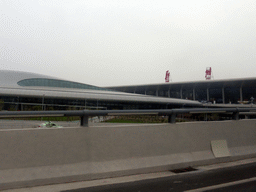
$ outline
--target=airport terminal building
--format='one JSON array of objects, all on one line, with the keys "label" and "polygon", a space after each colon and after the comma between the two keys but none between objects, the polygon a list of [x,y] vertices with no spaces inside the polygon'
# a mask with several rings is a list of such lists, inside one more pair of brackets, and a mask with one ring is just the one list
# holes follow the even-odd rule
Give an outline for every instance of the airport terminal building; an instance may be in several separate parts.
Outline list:
[{"label": "airport terminal building", "polygon": [[95,109],[102,110],[106,109],[110,110],[115,109],[155,109],[178,108],[185,106],[188,107],[197,107],[202,105],[200,102],[183,99],[160,97],[153,96],[122,92],[81,83],[68,81],[63,79],[32,73],[16,71],[8,71],[2,70],[0,73],[0,110],[22,110],[20,111],[29,110],[64,110]]},{"label": "airport terminal building", "polygon": [[202,107],[204,103],[211,102],[214,106],[232,104],[251,103],[256,97],[256,78],[233,79],[225,80],[209,80],[190,82],[155,84],[108,87],[105,88],[66,80],[48,76],[32,73],[16,71],[10,71],[2,70],[0,73],[0,110],[68,110],[91,109],[105,110],[122,109],[165,109],[187,107]]},{"label": "airport terminal building", "polygon": [[138,85],[125,86],[107,87],[119,91],[130,93],[142,94],[146,95],[162,97],[169,98],[177,98],[198,101],[205,103],[207,102],[219,104],[234,104],[249,103],[255,100],[256,96],[256,78],[245,78],[241,79],[237,79],[217,80],[209,80],[190,82],[175,82],[160,84]]}]

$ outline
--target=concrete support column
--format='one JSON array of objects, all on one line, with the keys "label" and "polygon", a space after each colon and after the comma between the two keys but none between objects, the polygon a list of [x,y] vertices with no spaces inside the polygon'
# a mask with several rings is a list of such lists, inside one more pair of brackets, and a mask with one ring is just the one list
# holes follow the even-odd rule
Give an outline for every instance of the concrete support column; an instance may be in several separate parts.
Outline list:
[{"label": "concrete support column", "polygon": [[242,88],[241,86],[240,88],[240,101],[242,102],[243,101]]},{"label": "concrete support column", "polygon": [[168,116],[168,123],[176,123],[176,114],[174,113]]},{"label": "concrete support column", "polygon": [[81,117],[80,126],[84,127],[88,127],[89,125],[88,126],[89,120],[88,122],[89,117],[87,116],[81,116],[80,119]]},{"label": "concrete support column", "polygon": [[195,88],[193,88],[193,100],[195,100]]},{"label": "concrete support column", "polygon": [[182,100],[182,87],[180,90],[180,96]]},{"label": "concrete support column", "polygon": [[225,97],[224,86],[222,89],[222,96],[223,104],[225,104]]},{"label": "concrete support column", "polygon": [[211,100],[210,99],[209,96],[210,98],[209,93],[209,88],[207,88],[207,101]]}]

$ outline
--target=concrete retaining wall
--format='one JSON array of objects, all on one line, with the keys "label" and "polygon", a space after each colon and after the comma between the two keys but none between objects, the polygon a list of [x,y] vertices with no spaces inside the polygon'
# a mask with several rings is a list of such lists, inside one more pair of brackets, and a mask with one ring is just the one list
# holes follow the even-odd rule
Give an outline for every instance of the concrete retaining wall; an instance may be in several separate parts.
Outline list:
[{"label": "concrete retaining wall", "polygon": [[[256,120],[242,120],[238,121],[206,122],[183,123],[177,124],[133,125],[127,126],[117,125],[113,126],[80,128],[38,129],[4,130],[0,130],[0,189],[14,188],[54,183],[58,183],[101,178],[166,170],[198,165],[229,161],[256,156]],[[226,141],[230,156],[225,156],[217,158],[213,155],[211,141]],[[223,150],[221,146],[215,150]]]}]

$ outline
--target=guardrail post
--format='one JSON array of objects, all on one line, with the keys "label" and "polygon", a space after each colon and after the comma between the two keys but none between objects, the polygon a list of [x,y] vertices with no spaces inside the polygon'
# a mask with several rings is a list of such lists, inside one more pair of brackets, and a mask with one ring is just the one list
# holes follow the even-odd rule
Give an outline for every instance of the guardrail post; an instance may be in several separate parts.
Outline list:
[{"label": "guardrail post", "polygon": [[176,115],[177,114],[173,113],[172,114],[168,116],[168,123],[176,123]]},{"label": "guardrail post", "polygon": [[233,112],[233,119],[235,120],[239,120],[239,112]]},{"label": "guardrail post", "polygon": [[88,116],[81,116],[80,119],[81,117],[80,126],[84,127],[88,127],[89,126],[88,123],[88,118],[89,120]]}]

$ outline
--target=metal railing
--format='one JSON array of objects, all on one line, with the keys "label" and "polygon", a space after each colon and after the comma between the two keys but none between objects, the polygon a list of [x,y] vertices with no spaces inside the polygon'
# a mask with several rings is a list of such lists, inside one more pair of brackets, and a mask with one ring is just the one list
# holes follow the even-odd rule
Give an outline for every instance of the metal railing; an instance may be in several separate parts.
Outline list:
[{"label": "metal railing", "polygon": [[176,116],[179,114],[186,114],[184,113],[193,114],[207,114],[211,113],[226,114],[232,114],[234,120],[239,120],[239,114],[246,115],[256,115],[256,108],[183,108],[181,109],[167,109],[145,110],[88,110],[60,111],[0,111],[0,118],[4,118],[27,117],[49,117],[72,116],[80,116],[81,120],[81,126],[88,127],[88,120],[90,116],[108,116],[131,115],[149,115],[168,116],[168,123],[176,123]]}]

